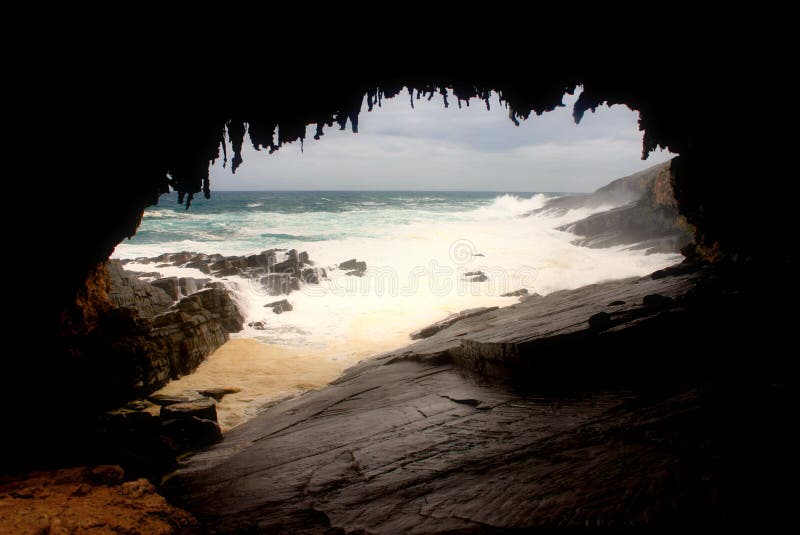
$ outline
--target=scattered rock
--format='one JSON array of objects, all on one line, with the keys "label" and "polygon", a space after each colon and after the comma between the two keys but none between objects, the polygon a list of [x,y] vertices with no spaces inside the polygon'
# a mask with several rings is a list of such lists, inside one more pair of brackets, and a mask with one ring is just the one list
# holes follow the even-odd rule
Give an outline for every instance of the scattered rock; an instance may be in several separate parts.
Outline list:
[{"label": "scattered rock", "polygon": [[250,322],[249,321],[248,326],[253,328],[257,330],[265,330],[266,326],[265,322],[259,321],[253,321],[255,322]]},{"label": "scattered rock", "polygon": [[488,278],[483,271],[474,271],[470,272],[464,273],[464,280],[468,282],[483,282],[488,280]]},{"label": "scattered rock", "polygon": [[278,301],[274,301],[263,306],[266,307],[271,307],[274,313],[280,314],[286,311],[293,311],[293,306],[285,299]]},{"label": "scattered rock", "polygon": [[339,264],[338,267],[343,270],[360,271],[364,271],[367,269],[367,265],[365,261],[358,261],[355,259],[350,259]]},{"label": "scattered rock", "polygon": [[503,297],[511,297],[526,296],[530,293],[527,289],[523,288],[514,291],[503,294],[500,295]]}]

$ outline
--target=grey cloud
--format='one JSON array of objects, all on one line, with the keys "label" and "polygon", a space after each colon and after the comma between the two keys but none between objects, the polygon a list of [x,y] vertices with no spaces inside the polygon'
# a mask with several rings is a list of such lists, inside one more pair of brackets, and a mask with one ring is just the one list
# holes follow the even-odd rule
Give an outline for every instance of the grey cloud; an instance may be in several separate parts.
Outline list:
[{"label": "grey cloud", "polygon": [[243,154],[244,163],[234,176],[218,162],[211,170],[213,188],[220,190],[299,189],[348,189],[409,190],[420,189],[510,191],[591,191],[613,179],[642,169],[673,157],[667,152],[654,153],[647,161],[641,161],[641,134],[637,126],[637,114],[622,106],[607,107],[586,115],[579,126],[572,121],[571,106],[576,97],[566,95],[564,107],[539,116],[533,116],[516,128],[494,97],[491,112],[482,105],[444,108],[440,102],[415,101],[416,109],[411,109],[406,98],[384,100],[383,106],[370,113],[362,111],[358,134],[330,128],[321,140],[316,141],[309,135],[301,155],[299,144],[288,145],[272,155],[246,148]]}]

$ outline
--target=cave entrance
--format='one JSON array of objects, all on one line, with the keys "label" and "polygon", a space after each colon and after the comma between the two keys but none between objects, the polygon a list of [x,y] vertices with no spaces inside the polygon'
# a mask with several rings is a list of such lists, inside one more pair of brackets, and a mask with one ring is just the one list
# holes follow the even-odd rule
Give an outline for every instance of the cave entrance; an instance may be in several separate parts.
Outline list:
[{"label": "cave entrance", "polygon": [[[119,245],[113,256],[141,282],[172,291],[176,300],[209,283],[221,285],[233,295],[244,315],[244,328],[194,373],[165,387],[166,394],[233,383],[258,402],[324,384],[361,358],[406,345],[413,338],[425,337],[425,327],[462,310],[508,306],[522,299],[611,279],[644,275],[678,261],[678,248],[689,238],[670,228],[664,233],[635,235],[635,229],[605,228],[612,222],[624,226],[642,215],[641,210],[624,215],[652,191],[652,184],[669,176],[670,153],[658,151],[644,162],[636,113],[623,106],[602,107],[579,126],[572,119],[572,106],[579,95],[566,95],[563,107],[514,125],[496,93],[482,101],[442,103],[440,94],[431,100],[411,94],[411,102],[401,97],[385,100],[370,113],[361,113],[357,136],[351,117],[323,134],[308,126],[307,137],[271,153],[230,124],[220,154],[209,169],[214,192],[210,199],[195,198],[187,211],[172,192],[146,211],[136,237]],[[232,412],[220,414],[223,426],[237,425],[252,408],[250,403],[233,404]],[[609,219],[592,220],[597,214],[618,213]]]}]

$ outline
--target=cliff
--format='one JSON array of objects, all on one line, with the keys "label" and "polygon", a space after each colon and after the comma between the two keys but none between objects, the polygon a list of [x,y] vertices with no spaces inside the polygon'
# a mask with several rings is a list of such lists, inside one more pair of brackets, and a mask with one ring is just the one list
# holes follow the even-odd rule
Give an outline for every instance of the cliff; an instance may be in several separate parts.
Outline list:
[{"label": "cliff", "polygon": [[692,241],[693,229],[679,212],[672,185],[674,177],[671,171],[671,162],[665,162],[629,176],[618,179],[588,195],[574,195],[556,198],[547,202],[545,206],[531,213],[552,212],[562,215],[572,209],[614,206],[611,209],[591,215],[578,221],[563,226],[558,229],[581,236],[572,242],[577,245],[596,248],[630,245],[637,249],[646,249],[647,253],[677,253]]}]

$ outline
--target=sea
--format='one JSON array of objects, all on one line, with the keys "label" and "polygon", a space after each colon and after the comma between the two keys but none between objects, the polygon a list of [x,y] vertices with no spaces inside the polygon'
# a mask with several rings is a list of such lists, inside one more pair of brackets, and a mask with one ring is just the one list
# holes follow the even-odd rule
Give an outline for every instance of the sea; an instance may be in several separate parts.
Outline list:
[{"label": "sea", "polygon": [[[118,245],[111,258],[130,259],[184,251],[229,255],[249,255],[273,248],[306,251],[316,267],[325,268],[328,275],[317,284],[308,284],[286,296],[269,296],[257,281],[236,276],[224,278],[245,316],[245,328],[204,362],[196,372],[166,386],[164,394],[209,387],[230,386],[242,391],[223,399],[218,410],[223,428],[228,429],[254,416],[272,402],[325,384],[362,359],[409,344],[411,332],[465,309],[484,306],[509,306],[519,301],[519,297],[502,295],[522,289],[541,295],[614,279],[644,275],[682,260],[678,254],[650,254],[631,246],[595,249],[573,245],[576,236],[558,228],[614,206],[573,209],[565,213],[544,210],[549,199],[566,194],[521,192],[297,191],[213,192],[210,199],[195,198],[189,210],[178,204],[176,193],[162,195],[158,204],[147,209],[136,235]],[[132,262],[124,268],[170,276],[210,277],[197,270]],[[361,277],[350,275],[335,266],[350,259],[367,262],[367,269]],[[294,310],[277,315],[263,305],[286,297]],[[247,326],[260,321],[264,328]]]}]

